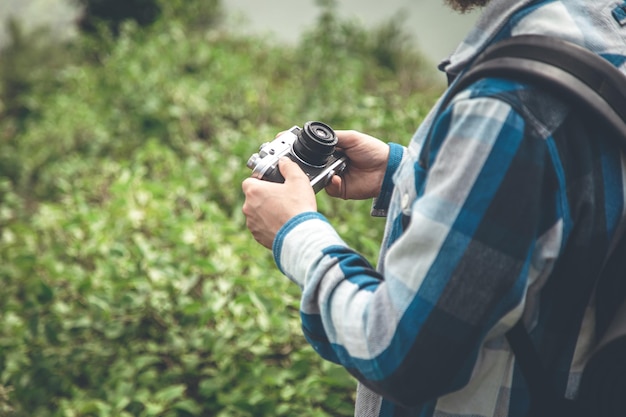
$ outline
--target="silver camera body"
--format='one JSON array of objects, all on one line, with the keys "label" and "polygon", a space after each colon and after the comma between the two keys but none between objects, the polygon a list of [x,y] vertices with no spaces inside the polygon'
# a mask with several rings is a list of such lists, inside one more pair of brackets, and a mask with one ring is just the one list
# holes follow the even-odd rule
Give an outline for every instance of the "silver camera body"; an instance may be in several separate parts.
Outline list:
[{"label": "silver camera body", "polygon": [[247,162],[247,167],[253,170],[252,177],[269,181],[283,183],[284,179],[278,168],[278,162],[281,157],[285,156],[296,162],[309,178],[311,186],[316,194],[326,186],[334,175],[341,175],[346,167],[348,158],[342,153],[336,150],[337,138],[334,131],[327,125],[321,122],[309,121],[302,128],[295,126],[276,137],[273,141],[265,143],[260,146],[259,152],[252,155]]}]

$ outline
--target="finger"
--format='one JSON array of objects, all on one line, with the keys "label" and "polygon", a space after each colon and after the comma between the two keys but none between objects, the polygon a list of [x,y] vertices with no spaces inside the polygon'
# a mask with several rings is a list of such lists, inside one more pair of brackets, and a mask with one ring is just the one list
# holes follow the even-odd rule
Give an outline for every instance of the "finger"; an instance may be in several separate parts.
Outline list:
[{"label": "finger", "polygon": [[338,140],[337,147],[338,148],[346,149],[355,146],[359,141],[359,135],[357,131],[351,130],[336,130],[335,132]]},{"label": "finger", "polygon": [[286,180],[290,178],[295,179],[301,178],[303,177],[308,180],[305,174],[300,167],[300,166],[287,157],[282,157],[279,161],[279,169],[282,175]]},{"label": "finger", "polygon": [[342,178],[336,175],[331,178],[331,180],[325,189],[328,195],[332,197],[342,197],[343,191],[342,193],[343,182]]},{"label": "finger", "polygon": [[244,194],[247,194],[251,187],[256,184],[260,180],[256,178],[248,177],[242,183],[242,190]]}]

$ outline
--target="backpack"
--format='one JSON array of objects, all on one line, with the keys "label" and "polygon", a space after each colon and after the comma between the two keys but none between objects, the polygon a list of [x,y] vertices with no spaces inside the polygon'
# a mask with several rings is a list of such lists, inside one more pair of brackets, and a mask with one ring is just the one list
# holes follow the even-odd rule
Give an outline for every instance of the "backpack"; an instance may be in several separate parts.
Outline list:
[{"label": "backpack", "polygon": [[[506,335],[529,389],[531,402],[529,417],[626,417],[626,304],[625,300],[626,287],[626,231],[613,247],[612,255],[607,257],[595,289],[596,300],[607,300],[606,295],[611,302],[598,304],[596,317],[609,325],[596,326],[600,341],[585,366],[577,398],[573,400],[567,399],[553,391],[548,382],[550,377],[545,370],[535,347],[521,319]],[[523,35],[506,39],[491,46],[478,56],[469,69],[453,82],[439,109],[446,108],[452,98],[459,92],[480,78],[495,77],[523,81],[557,93],[599,117],[616,132],[622,147],[626,151],[626,76],[606,60],[585,48],[563,40],[540,35]]]}]

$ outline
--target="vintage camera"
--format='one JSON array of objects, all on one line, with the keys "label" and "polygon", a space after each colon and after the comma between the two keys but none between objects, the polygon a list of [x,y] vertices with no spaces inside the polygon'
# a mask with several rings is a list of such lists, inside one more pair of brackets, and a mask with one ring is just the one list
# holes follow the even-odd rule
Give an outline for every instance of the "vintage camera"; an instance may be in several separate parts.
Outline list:
[{"label": "vintage camera", "polygon": [[252,177],[273,182],[285,182],[279,170],[278,161],[283,156],[287,156],[298,164],[309,178],[311,185],[316,193],[325,187],[334,175],[341,175],[347,164],[347,158],[343,153],[336,151],[337,137],[331,127],[319,121],[310,121],[305,123],[302,128],[295,126],[278,136],[271,142],[265,143],[260,146],[259,152],[252,155],[247,162],[247,167],[253,170]]}]

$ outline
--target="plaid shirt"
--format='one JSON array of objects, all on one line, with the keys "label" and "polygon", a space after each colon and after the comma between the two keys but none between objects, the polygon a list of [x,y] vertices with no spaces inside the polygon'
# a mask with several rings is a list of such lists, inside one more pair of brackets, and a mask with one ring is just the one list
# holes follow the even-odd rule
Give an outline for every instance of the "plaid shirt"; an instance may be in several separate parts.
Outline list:
[{"label": "plaid shirt", "polygon": [[[301,317],[305,337],[322,357],[340,364],[359,380],[356,416],[523,417],[528,411],[529,393],[504,334],[522,317],[552,377],[549,382],[559,393],[575,398],[582,369],[594,342],[595,311],[590,300],[595,277],[624,218],[626,160],[601,123],[549,93],[511,80],[488,79],[479,81],[453,99],[447,109],[433,109],[406,148],[390,143],[390,160],[380,196],[374,202],[373,211],[388,217],[377,270],[343,242],[323,214],[306,212],[293,218],[280,230],[272,248],[279,269],[302,288]],[[626,51],[626,18],[619,2],[604,0],[560,0],[540,2],[493,0],[474,29],[441,68],[453,76],[464,69],[471,60],[491,42],[517,34],[541,33],[564,38],[592,49],[625,70]]]}]

